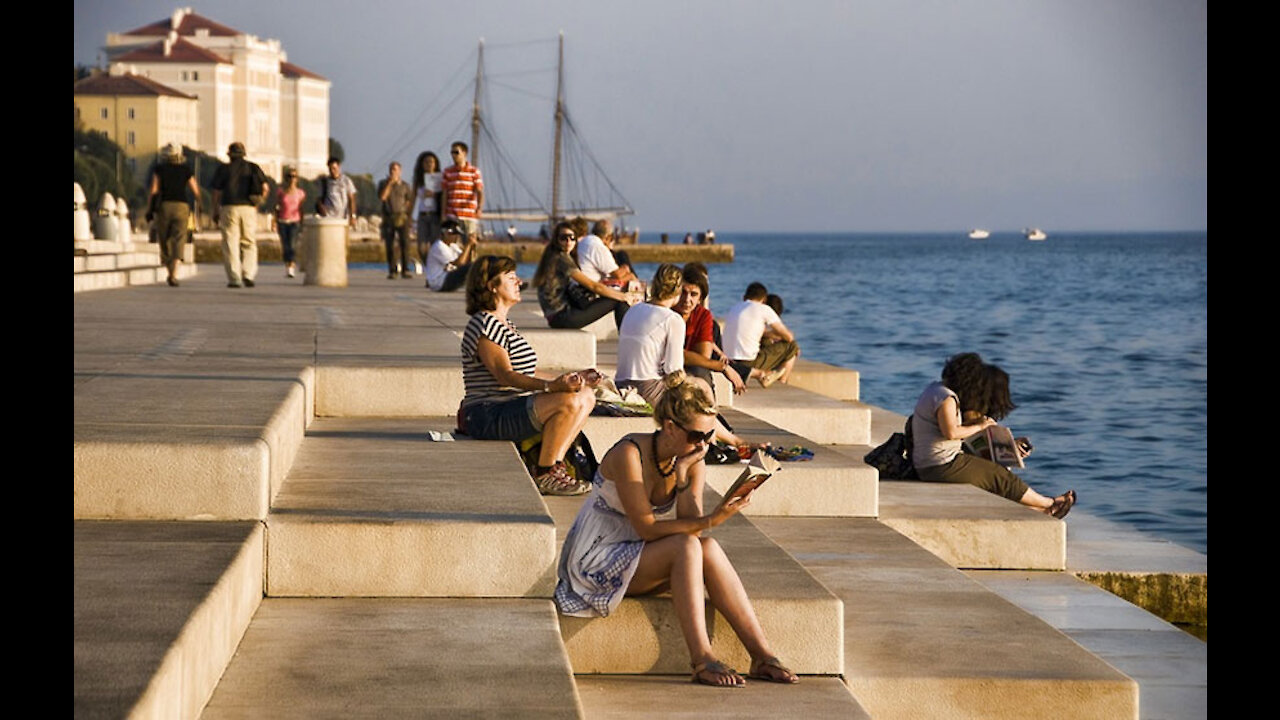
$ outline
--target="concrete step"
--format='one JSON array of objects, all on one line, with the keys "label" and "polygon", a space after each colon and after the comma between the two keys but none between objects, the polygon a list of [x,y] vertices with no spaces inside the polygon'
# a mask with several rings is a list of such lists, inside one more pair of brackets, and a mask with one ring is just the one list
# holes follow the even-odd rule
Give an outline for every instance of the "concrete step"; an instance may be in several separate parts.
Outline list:
[{"label": "concrete step", "polygon": [[1079,718],[1138,718],[1138,688],[1135,682],[1052,627],[996,595],[879,521],[857,518],[755,518],[754,522],[844,602],[845,680],[862,706],[875,718]]},{"label": "concrete step", "polygon": [[196,718],[216,686],[262,599],[264,535],[261,523],[115,522],[75,521],[73,527],[73,712],[76,718]]},{"label": "concrete step", "polygon": [[[73,275],[73,293],[79,292],[136,286],[151,285],[167,282],[168,273],[161,265],[152,266],[136,266],[125,269],[103,270],[77,270]],[[195,264],[179,264],[177,271],[179,280],[195,277],[199,271]]]},{"label": "concrete step", "polygon": [[[815,452],[812,460],[780,463],[782,470],[754,494],[751,504],[743,513],[749,517],[776,516],[873,517],[878,514],[879,494],[878,476],[876,470],[833,449],[773,426],[738,409],[722,408],[722,413],[739,436],[754,442],[770,442],[776,447],[804,446]],[[725,492],[740,474],[743,465],[706,465],[708,485],[718,492]]]},{"label": "concrete step", "polygon": [[965,569],[1063,570],[1066,565],[1067,539],[1067,523],[970,485],[880,480],[880,520],[954,567]]},{"label": "concrete step", "polygon": [[[665,719],[690,720],[712,717],[728,717],[744,720],[778,720],[782,718],[847,718],[851,720],[870,720],[871,716],[861,707],[839,677],[804,677],[797,685],[783,686],[749,679],[744,689],[727,691],[691,684],[688,674],[681,676],[628,676],[578,675],[576,680],[587,720],[647,720],[659,716]],[[746,673],[746,667],[738,667],[739,672]]]},{"label": "concrete step", "polygon": [[753,381],[747,392],[734,398],[732,407],[818,444],[837,444],[856,445],[868,443],[870,430],[870,407],[860,402],[836,400],[795,386],[775,384],[768,388],[761,388]]},{"label": "concrete step", "polygon": [[860,400],[860,376],[858,371],[803,358],[798,358],[789,379],[790,385],[827,397],[839,400],[856,401]]},{"label": "concrete step", "polygon": [[362,418],[316,419],[312,424],[266,521],[269,544],[267,595],[275,597],[550,597],[554,588],[555,527],[512,443],[461,439],[451,442],[430,442],[428,430],[450,431],[453,417],[432,419]]},{"label": "concrete step", "polygon": [[193,519],[216,520],[262,519],[289,468],[310,416],[312,370],[241,367],[232,372],[233,361],[190,368],[189,358],[177,347],[156,349],[153,362],[143,358],[131,366],[75,384],[73,422],[73,517],[77,519]]},{"label": "concrete step", "polygon": [[549,600],[313,599],[267,599],[263,601],[232,661],[201,717],[205,720],[236,718],[403,718],[497,718],[501,717],[580,718],[584,715],[557,626],[554,607]]},{"label": "concrete step", "polygon": [[[464,394],[460,356],[461,330],[436,327],[385,326],[376,328],[352,327],[321,329],[317,341],[317,415],[335,417],[437,416],[455,413]],[[539,356],[539,370],[549,373],[565,369],[581,369],[595,366],[595,341],[592,336],[576,331],[527,329],[521,331]]]},{"label": "concrete step", "polygon": [[[843,611],[841,601],[744,517],[736,517],[708,533],[717,539],[736,568],[768,639],[779,656],[796,673],[810,675],[840,675],[843,671]],[[624,599],[610,617],[590,619],[560,616],[560,626],[572,667],[577,674],[664,674],[687,675],[691,664],[668,593]],[[707,602],[708,626],[714,652],[721,660],[744,671],[749,665],[749,656],[723,617]],[[557,548],[561,545],[584,498],[544,497],[556,524]],[[707,491],[704,507],[712,507],[720,498],[714,491]]]}]

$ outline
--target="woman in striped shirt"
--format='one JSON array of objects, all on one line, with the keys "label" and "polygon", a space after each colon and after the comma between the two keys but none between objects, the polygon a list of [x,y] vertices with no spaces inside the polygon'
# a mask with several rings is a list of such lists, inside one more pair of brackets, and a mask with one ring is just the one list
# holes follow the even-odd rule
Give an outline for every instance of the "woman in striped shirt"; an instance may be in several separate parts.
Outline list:
[{"label": "woman in striped shirt", "polygon": [[474,262],[466,280],[466,310],[471,317],[463,333],[461,352],[465,393],[458,416],[460,430],[477,439],[519,442],[542,432],[542,444],[534,479],[541,493],[548,495],[579,495],[590,491],[590,478],[572,479],[564,462],[565,453],[584,426],[595,403],[594,388],[602,377],[594,368],[571,372],[552,378],[536,376],[537,355],[508,319],[509,310],[521,300],[515,261],[507,257],[485,256]]}]

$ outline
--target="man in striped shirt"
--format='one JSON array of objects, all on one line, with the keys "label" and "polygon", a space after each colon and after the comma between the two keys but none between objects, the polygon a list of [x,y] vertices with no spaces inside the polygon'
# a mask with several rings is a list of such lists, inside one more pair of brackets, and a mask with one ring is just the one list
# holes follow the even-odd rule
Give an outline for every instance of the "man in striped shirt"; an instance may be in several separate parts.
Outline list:
[{"label": "man in striped shirt", "polygon": [[444,200],[442,211],[442,220],[455,219],[462,225],[467,239],[479,237],[479,224],[484,195],[483,180],[479,169],[467,161],[468,146],[460,140],[452,144],[450,153],[454,163],[451,167],[445,169],[442,174],[442,188]]}]

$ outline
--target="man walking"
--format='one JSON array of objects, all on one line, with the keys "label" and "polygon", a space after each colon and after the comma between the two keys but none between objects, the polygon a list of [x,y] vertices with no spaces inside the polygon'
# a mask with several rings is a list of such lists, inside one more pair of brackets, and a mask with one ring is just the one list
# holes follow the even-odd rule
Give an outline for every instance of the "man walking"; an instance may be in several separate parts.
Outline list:
[{"label": "man walking", "polygon": [[343,218],[347,220],[350,226],[354,227],[356,218],[356,191],[353,181],[342,173],[339,158],[331,157],[327,160],[328,175],[321,178],[320,187],[320,196],[317,202],[317,211],[320,216]]},{"label": "man walking", "polygon": [[442,186],[444,201],[442,212],[442,220],[456,219],[462,226],[466,238],[479,238],[479,223],[483,206],[484,191],[482,177],[479,169],[467,161],[468,146],[460,140],[452,144],[450,152],[454,164],[442,172]]},{"label": "man walking", "polygon": [[[378,187],[378,192],[382,205],[382,221],[381,230],[384,241],[388,266],[388,279],[412,277],[408,254],[408,238],[413,198],[410,185],[401,178],[401,166],[399,162],[392,161],[389,166],[389,176],[381,181]],[[397,263],[395,248],[398,240],[399,249],[399,263]]]},{"label": "man walking", "polygon": [[158,215],[155,219],[160,246],[162,262],[168,273],[167,282],[169,286],[178,286],[176,265],[181,258],[182,244],[187,235],[190,212],[188,189],[198,211],[200,194],[192,171],[187,165],[180,145],[170,142],[162,151],[163,161],[158,163],[153,171],[149,191],[152,201],[159,201]]},{"label": "man walking", "polygon": [[222,251],[229,288],[253,287],[258,269],[258,251],[256,243],[257,207],[264,199],[268,188],[265,175],[259,166],[245,159],[246,151],[242,142],[230,143],[228,150],[229,162],[219,165],[211,181],[212,209],[222,232]]}]

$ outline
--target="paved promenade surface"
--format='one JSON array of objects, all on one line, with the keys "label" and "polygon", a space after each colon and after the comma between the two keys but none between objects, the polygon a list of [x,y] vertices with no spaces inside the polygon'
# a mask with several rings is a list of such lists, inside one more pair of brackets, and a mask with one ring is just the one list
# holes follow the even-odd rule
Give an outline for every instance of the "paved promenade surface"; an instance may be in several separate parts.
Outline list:
[{"label": "paved promenade surface", "polygon": [[[420,279],[386,280],[381,271],[352,271],[350,288],[308,287],[268,263],[254,288],[228,289],[220,266],[204,265],[178,289],[160,285],[80,293],[74,296],[76,483],[76,716],[117,717],[145,705],[166,716],[241,717],[259,712],[302,717],[343,707],[353,716],[373,713],[369,682],[404,693],[386,712],[447,717],[470,709],[490,717],[516,706],[538,717],[649,717],[675,699],[692,713],[741,717],[787,717],[801,707],[818,716],[911,717],[942,707],[908,692],[953,693],[977,704],[969,717],[1114,717],[1195,718],[1207,715],[1207,646],[1154,616],[1067,573],[990,568],[1054,566],[1055,560],[971,562],[982,532],[965,518],[937,518],[937,507],[967,508],[1028,537],[1052,537],[1059,524],[979,493],[941,502],[920,483],[883,483],[851,496],[841,518],[757,517],[742,519],[723,533],[762,616],[795,663],[808,663],[802,688],[753,687],[728,699],[662,684],[686,659],[646,628],[672,631],[664,600],[634,604],[607,628],[639,649],[656,642],[649,671],[628,669],[637,658],[603,656],[589,625],[558,624],[547,604],[550,568],[576,501],[542,502],[521,479],[510,449],[461,439],[454,448],[427,441],[427,430],[447,430],[458,391],[457,332],[465,321],[461,294],[429,294]],[[1128,531],[1076,509],[1068,519],[1058,570],[1206,573],[1205,556]],[[550,364],[571,367],[584,356],[611,372],[615,345],[581,346],[576,336],[544,332],[534,293],[511,313]],[[174,640],[199,618],[225,655],[221,666],[178,672]],[[746,425],[788,437],[788,409],[766,403],[803,392],[753,390],[733,413],[761,411]],[[145,559],[147,581],[171,585],[164,611],[133,623],[132,567]],[[525,628],[518,653],[468,655],[471,639],[513,623]],[[902,421],[874,407],[862,440],[830,449],[854,458]],[[946,647],[962,648],[970,665],[911,680]],[[482,556],[511,560],[502,587],[470,570]],[[304,665],[321,648],[345,647],[352,661],[323,667]],[[598,445],[641,425],[600,422],[588,428]],[[163,700],[169,684],[209,686],[198,701]],[[473,538],[510,545],[449,556],[448,551]],[[457,469],[473,466],[482,447],[488,487]],[[804,628],[843,627],[834,649]],[[1141,703],[1129,703],[1117,670],[1136,681]],[[1027,694],[1025,713],[990,704]],[[214,597],[204,598],[213,566],[223,568]],[[387,659],[366,641],[373,636],[397,650]],[[570,668],[644,675],[568,675]],[[480,486],[494,501],[475,506]],[[232,619],[209,619],[212,605]],[[844,674],[845,684],[818,676]],[[863,483],[854,467],[847,483]]]}]

